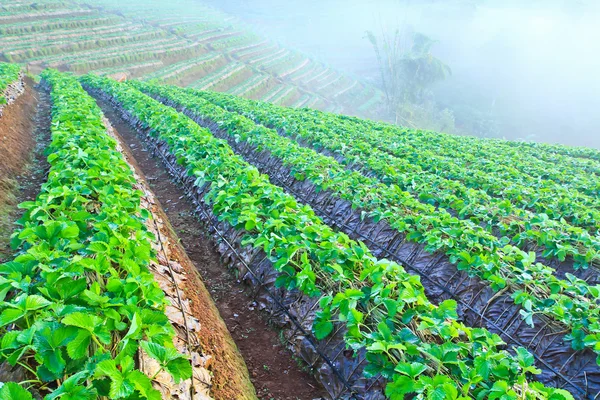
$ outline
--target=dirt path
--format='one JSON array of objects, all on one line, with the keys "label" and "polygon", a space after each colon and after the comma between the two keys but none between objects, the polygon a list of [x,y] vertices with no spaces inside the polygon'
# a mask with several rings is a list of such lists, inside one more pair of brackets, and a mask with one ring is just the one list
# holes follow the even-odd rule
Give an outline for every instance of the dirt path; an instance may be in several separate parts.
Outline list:
[{"label": "dirt path", "polygon": [[[268,326],[268,321],[261,317],[251,296],[237,282],[237,278],[224,267],[216,250],[199,222],[192,213],[193,205],[187,201],[183,191],[172,181],[163,166],[154,158],[131,128],[117,116],[112,107],[106,103],[98,101],[106,116],[120,135],[139,166],[164,209],[185,250],[198,270],[249,369],[251,379],[261,400],[306,400],[321,399],[323,394],[312,377],[300,368],[292,356],[281,343],[277,332]],[[227,377],[214,372],[213,383],[215,387],[228,386]],[[219,397],[215,395],[216,399],[233,400],[238,397]]]},{"label": "dirt path", "polygon": [[12,104],[4,108],[2,117],[0,119],[0,262],[9,259],[12,253],[9,244],[9,240],[14,228],[14,222],[20,218],[22,211],[16,208],[19,203],[35,199],[46,176],[48,166],[43,152],[48,143],[50,136],[50,103],[48,94],[37,91],[34,87],[34,82],[26,77],[26,88],[24,93]]}]

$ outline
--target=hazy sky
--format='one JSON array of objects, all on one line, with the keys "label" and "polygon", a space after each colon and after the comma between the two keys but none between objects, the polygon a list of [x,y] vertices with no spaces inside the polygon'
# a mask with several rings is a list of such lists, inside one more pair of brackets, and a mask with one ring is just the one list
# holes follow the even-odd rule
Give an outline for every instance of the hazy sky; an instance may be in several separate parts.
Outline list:
[{"label": "hazy sky", "polygon": [[562,2],[542,1],[440,1],[436,2],[385,0],[290,0],[285,2],[269,0],[216,0],[208,2],[257,25],[257,29],[285,44],[315,55],[334,66],[364,77],[377,77],[373,51],[364,36],[366,30],[381,31],[382,26],[392,30],[399,26],[408,25],[441,41],[434,49],[435,54],[451,66],[454,76],[440,87],[440,102],[449,107],[476,99],[478,106],[492,110],[503,118],[502,134],[510,138],[532,136],[539,140],[600,147],[600,1],[579,2],[575,0]]}]

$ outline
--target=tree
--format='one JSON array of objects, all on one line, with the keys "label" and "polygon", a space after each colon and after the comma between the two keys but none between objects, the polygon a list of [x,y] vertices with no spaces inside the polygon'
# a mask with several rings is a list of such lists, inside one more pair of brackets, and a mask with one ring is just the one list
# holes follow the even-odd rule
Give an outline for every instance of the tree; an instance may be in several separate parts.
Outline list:
[{"label": "tree", "polygon": [[[411,103],[421,105],[431,96],[431,87],[434,83],[447,78],[451,73],[451,68],[431,53],[432,47],[438,42],[421,33],[402,33],[397,29],[392,36],[382,34],[381,45],[373,32],[367,31],[366,36],[374,48],[379,66],[383,90],[385,94],[388,108],[395,116],[397,121],[402,104]],[[408,36],[411,40],[405,40]]]}]

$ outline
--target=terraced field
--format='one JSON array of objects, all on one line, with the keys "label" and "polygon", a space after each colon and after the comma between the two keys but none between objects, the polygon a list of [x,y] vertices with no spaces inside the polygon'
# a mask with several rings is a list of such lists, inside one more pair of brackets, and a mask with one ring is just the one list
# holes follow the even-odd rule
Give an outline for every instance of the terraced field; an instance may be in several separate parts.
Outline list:
[{"label": "terraced field", "polygon": [[384,93],[317,60],[256,34],[239,20],[197,1],[48,0],[40,2],[0,0],[0,297],[0,400],[22,399],[337,400],[531,400],[600,400],[600,152],[596,149],[450,135],[375,122],[383,115]]},{"label": "terraced field", "polygon": [[[301,53],[281,46],[252,32],[248,27],[230,16],[195,1],[181,0],[167,3],[156,0],[148,1],[124,2],[112,0],[91,1],[49,1],[41,3],[1,0],[0,5],[0,50],[3,61],[26,64],[29,70],[36,73],[48,67],[79,74],[90,72],[102,75],[126,76],[130,78],[156,79],[164,83],[223,91],[255,99],[269,99],[275,90],[286,92],[274,99],[280,104],[299,107],[310,106],[326,110],[371,117],[381,117],[383,110],[382,96],[378,90],[343,74]],[[228,72],[241,66],[245,68],[242,75],[230,76]]]},{"label": "terraced field", "polygon": [[[600,391],[600,312],[598,203],[600,156],[597,150],[443,135],[314,110],[288,108],[224,93],[156,84],[157,79],[171,79],[195,66],[222,62],[223,56],[213,51],[160,70],[146,80],[118,81],[92,73],[77,78],[51,69],[43,72],[38,87],[28,87],[19,66],[0,64],[0,79],[7,114],[25,105],[17,99],[34,89],[40,98],[39,113],[49,113],[48,173],[36,199],[23,204],[24,213],[13,236],[13,255],[0,268],[0,398],[138,398],[241,399],[270,398],[333,399],[594,399]],[[264,73],[226,89],[231,93],[251,95],[272,77]],[[247,76],[247,63],[215,69],[232,80]],[[204,285],[195,271],[200,265],[186,257],[186,249],[215,264],[203,273]],[[183,249],[169,221],[190,215],[182,234]],[[296,96],[297,105],[309,105],[321,99],[305,93]],[[270,100],[289,96],[290,89],[268,89]],[[269,317],[274,332],[256,317],[257,306]],[[235,288],[241,281],[251,290],[251,298]],[[214,250],[198,250],[198,242],[214,243]],[[273,358],[273,342],[279,336],[281,351]],[[307,376],[292,359],[290,353],[312,373]],[[207,79],[197,86],[219,85]],[[156,176],[169,173],[175,182]],[[226,265],[236,276],[223,275]],[[225,296],[217,288],[228,285]],[[342,88],[346,78],[336,77]]]}]

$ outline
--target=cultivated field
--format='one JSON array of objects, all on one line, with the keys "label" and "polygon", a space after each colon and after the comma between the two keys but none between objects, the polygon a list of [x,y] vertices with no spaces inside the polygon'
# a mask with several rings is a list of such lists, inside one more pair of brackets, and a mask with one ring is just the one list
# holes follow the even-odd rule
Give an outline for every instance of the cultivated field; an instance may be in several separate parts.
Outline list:
[{"label": "cultivated field", "polygon": [[463,400],[470,399],[597,399],[600,392],[600,150],[466,137],[401,127],[341,113],[370,116],[381,107],[382,92],[313,59],[260,37],[229,16],[195,2],[122,2],[102,0],[98,3],[54,1],[0,3],[0,50],[6,62],[0,63],[0,294],[0,399],[187,399],[368,400],[391,399]]}]

